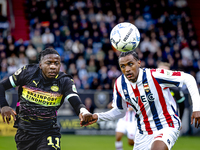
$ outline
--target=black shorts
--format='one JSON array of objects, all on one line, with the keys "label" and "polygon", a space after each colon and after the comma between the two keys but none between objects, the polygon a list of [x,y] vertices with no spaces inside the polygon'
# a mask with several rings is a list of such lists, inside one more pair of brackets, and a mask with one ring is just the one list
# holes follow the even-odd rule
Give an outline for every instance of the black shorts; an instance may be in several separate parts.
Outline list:
[{"label": "black shorts", "polygon": [[60,137],[61,139],[60,129],[56,128],[57,129],[52,128],[54,129],[44,130],[46,131],[41,134],[31,134],[27,132],[24,130],[18,129],[16,134],[15,136],[15,140],[17,147],[18,150],[60,150]]}]

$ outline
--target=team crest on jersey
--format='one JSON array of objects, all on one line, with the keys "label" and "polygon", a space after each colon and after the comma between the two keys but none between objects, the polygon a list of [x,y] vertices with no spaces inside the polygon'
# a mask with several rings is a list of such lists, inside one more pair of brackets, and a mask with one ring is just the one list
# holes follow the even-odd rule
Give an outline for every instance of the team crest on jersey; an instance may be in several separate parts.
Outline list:
[{"label": "team crest on jersey", "polygon": [[59,87],[55,85],[53,85],[52,87],[51,85],[51,90],[55,92],[57,92],[59,89]]},{"label": "team crest on jersey", "polygon": [[149,85],[146,83],[143,84],[143,85],[146,92],[149,92],[150,88],[149,90]]},{"label": "team crest on jersey", "polygon": [[13,74],[18,75],[21,73],[22,69],[21,68],[19,69]]}]

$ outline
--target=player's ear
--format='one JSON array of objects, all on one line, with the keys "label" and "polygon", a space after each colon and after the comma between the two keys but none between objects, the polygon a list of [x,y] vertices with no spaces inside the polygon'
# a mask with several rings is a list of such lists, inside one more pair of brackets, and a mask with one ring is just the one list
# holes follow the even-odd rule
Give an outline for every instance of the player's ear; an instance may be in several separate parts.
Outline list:
[{"label": "player's ear", "polygon": [[136,61],[138,62],[138,66],[141,67],[141,60]]},{"label": "player's ear", "polygon": [[39,62],[39,67],[41,70],[41,62]]}]

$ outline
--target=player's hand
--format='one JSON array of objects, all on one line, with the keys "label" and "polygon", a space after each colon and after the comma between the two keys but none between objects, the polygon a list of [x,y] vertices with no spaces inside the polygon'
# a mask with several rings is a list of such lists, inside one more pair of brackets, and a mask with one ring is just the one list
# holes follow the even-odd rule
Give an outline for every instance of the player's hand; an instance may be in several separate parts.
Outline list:
[{"label": "player's hand", "polygon": [[193,120],[195,119],[195,126],[196,128],[200,127],[200,111],[196,111],[192,113],[191,120],[191,124],[193,124]]},{"label": "player's hand", "polygon": [[[88,120],[86,123],[83,119],[79,118],[81,119],[80,125],[81,123],[81,126],[86,126],[90,125],[94,123],[98,120],[98,116],[95,114],[93,114],[91,120]],[[83,118],[82,114],[81,114],[78,116]]]},{"label": "player's hand", "polygon": [[81,120],[80,124],[81,126],[85,125],[92,120],[92,114],[90,113],[85,113],[87,114],[80,113],[79,116],[80,121]]},{"label": "player's hand", "polygon": [[9,106],[5,106],[1,108],[1,113],[3,121],[3,122],[9,124],[9,122],[11,118],[11,115],[16,122],[16,118],[15,115],[17,115],[15,111],[10,107]]}]

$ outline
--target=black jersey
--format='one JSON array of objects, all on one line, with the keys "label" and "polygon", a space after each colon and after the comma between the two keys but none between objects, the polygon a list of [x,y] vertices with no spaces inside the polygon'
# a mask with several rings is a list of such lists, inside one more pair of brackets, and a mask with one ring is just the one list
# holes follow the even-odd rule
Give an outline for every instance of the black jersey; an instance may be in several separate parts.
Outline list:
[{"label": "black jersey", "polygon": [[71,95],[77,94],[76,88],[74,84],[73,79],[68,75],[62,72],[57,75],[55,79],[50,79],[46,80],[42,75],[42,72],[38,65],[27,65],[17,71],[11,76],[9,78],[10,82],[13,87],[19,86],[18,93],[18,101],[16,109],[17,115],[17,119],[14,125],[14,127],[25,130],[30,130],[36,132],[46,129],[51,128],[56,128],[58,127],[56,123],[57,121],[57,110],[62,104],[65,98]]}]

